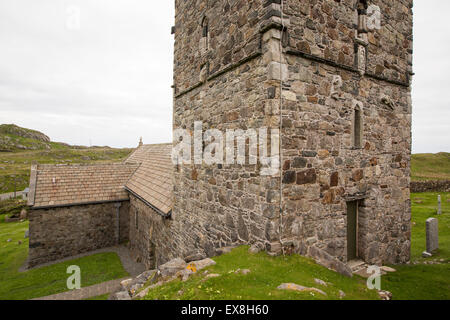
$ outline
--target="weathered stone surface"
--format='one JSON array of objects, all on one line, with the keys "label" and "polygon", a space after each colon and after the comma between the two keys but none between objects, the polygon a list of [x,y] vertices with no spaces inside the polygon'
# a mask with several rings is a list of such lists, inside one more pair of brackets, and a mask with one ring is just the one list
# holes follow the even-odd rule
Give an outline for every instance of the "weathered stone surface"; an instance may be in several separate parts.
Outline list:
[{"label": "weathered stone surface", "polygon": [[216,262],[213,260],[209,258],[207,258],[202,260],[193,262],[192,264],[194,264],[196,268],[197,272],[201,270],[210,266],[216,265]]},{"label": "weathered stone surface", "polygon": [[176,258],[160,266],[159,267],[158,269],[162,277],[169,277],[174,275],[178,272],[185,269],[187,266],[186,262],[182,259],[180,258]]},{"label": "weathered stone surface", "polygon": [[315,288],[303,287],[305,286],[298,285],[294,283],[284,283],[277,287],[277,289],[282,290],[289,290],[301,292],[313,292],[321,294],[325,296],[327,296],[327,294],[323,291],[319,289]]},{"label": "weathered stone surface", "polygon": [[145,284],[147,281],[151,280],[151,284],[152,283],[157,280],[157,270],[148,270],[150,271],[146,271],[136,277],[136,282],[141,284]]},{"label": "weathered stone surface", "polygon": [[397,271],[393,268],[386,266],[382,266],[381,269],[382,271],[387,272],[395,272]]},{"label": "weathered stone surface", "polygon": [[320,279],[314,279],[315,283],[316,283],[323,286],[327,287],[327,283],[324,281]]},{"label": "weathered stone surface", "polygon": [[260,251],[264,250],[264,248],[262,244],[258,243],[256,244],[255,244],[250,247],[248,252],[251,254],[255,254],[260,252]]},{"label": "weathered stone surface", "polygon": [[29,215],[29,235],[30,239],[29,246],[29,267],[102,248],[113,246],[129,239],[129,202],[123,202],[120,208],[120,222],[117,221],[117,210],[114,203],[109,203],[56,208],[44,210],[32,210]]},{"label": "weathered stone surface", "polygon": [[378,293],[381,299],[384,300],[391,300],[392,298],[392,293],[388,291],[378,291]]},{"label": "weathered stone surface", "polygon": [[190,270],[188,265],[188,268],[182,270],[177,272],[176,275],[176,277],[181,279],[182,281],[183,282],[187,281],[191,275],[195,273],[191,268]]},{"label": "weathered stone surface", "polygon": [[132,278],[128,279],[127,279],[120,282],[120,284],[123,290],[125,291],[129,291],[134,282]]},{"label": "weathered stone surface", "polygon": [[428,218],[426,222],[426,244],[427,252],[429,253],[433,253],[437,250],[439,249],[438,224],[438,219],[434,218]]},{"label": "weathered stone surface", "polygon": [[299,185],[306,184],[310,184],[315,183],[317,178],[316,171],[315,169],[309,169],[307,170],[298,172],[297,175],[296,183]]},{"label": "weathered stone surface", "polygon": [[437,180],[435,181],[411,181],[411,192],[417,193],[428,192],[450,192],[450,180]]},{"label": "weathered stone surface", "polygon": [[[227,247],[223,247],[216,249],[216,254],[219,255],[230,253],[234,248],[237,248],[234,246],[229,246]],[[199,259],[197,260],[201,260],[203,259]]]},{"label": "weathered stone surface", "polygon": [[188,263],[194,261],[205,259],[207,257],[205,252],[202,250],[196,250],[196,251],[191,253],[186,257],[183,259]]},{"label": "weathered stone surface", "polygon": [[252,272],[251,271],[250,269],[237,269],[235,272],[235,274],[239,274],[246,275]]},{"label": "weathered stone surface", "polygon": [[143,286],[143,284],[141,283],[137,283],[132,285],[129,291],[130,295],[131,296],[137,295],[136,294]]}]

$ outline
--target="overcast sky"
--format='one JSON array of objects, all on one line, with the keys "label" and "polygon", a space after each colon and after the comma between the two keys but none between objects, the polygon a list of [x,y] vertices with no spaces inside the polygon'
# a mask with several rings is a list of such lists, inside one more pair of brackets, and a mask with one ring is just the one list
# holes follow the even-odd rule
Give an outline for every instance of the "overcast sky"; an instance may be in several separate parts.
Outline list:
[{"label": "overcast sky", "polygon": [[[169,31],[174,22],[174,1],[124,0],[0,0],[0,123],[12,123],[41,131],[50,136],[52,140],[83,145],[109,145],[115,147],[135,147],[141,135],[145,144],[171,141],[172,115],[172,88],[173,38]],[[450,43],[450,29],[446,16],[450,9],[450,1],[434,0],[415,0],[414,68],[415,74],[413,89],[413,152],[429,152],[450,151],[449,127],[450,115],[450,76],[446,74],[450,71],[449,53]]]}]

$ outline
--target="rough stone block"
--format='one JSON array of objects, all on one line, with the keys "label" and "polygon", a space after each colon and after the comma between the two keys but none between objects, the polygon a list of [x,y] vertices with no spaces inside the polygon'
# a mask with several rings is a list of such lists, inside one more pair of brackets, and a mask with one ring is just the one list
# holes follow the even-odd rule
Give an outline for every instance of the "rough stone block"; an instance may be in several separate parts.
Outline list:
[{"label": "rough stone block", "polygon": [[179,258],[176,258],[160,266],[159,269],[160,272],[162,277],[166,277],[175,275],[178,271],[185,269],[187,265],[185,261]]},{"label": "rough stone block", "polygon": [[428,218],[426,222],[426,236],[427,242],[426,246],[427,250],[428,253],[432,253],[436,251],[439,247],[438,242],[438,220],[434,218]]}]

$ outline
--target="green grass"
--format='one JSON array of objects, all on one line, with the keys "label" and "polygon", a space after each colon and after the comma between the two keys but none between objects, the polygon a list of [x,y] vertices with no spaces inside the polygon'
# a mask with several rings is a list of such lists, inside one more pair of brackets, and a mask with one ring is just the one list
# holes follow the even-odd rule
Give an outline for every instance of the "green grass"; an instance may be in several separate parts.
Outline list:
[{"label": "green grass", "polygon": [[[412,260],[425,261],[421,256],[422,252],[426,250],[426,220],[429,218],[437,218],[439,222],[439,242],[440,250],[432,257],[435,259],[444,259],[449,260],[450,258],[450,193],[416,193],[411,194],[412,212],[412,243],[411,256]],[[442,215],[437,216],[437,201],[438,195],[441,195],[442,207]]]},{"label": "green grass", "polygon": [[[220,274],[220,277],[204,280],[203,270],[198,274],[193,276],[186,282],[175,280],[161,287],[150,290],[145,299],[151,300],[156,299],[162,300],[171,299],[194,300],[239,300],[243,299],[247,300],[278,299],[286,300],[339,299],[339,290],[345,291],[346,295],[345,299],[362,299],[366,300],[378,299],[377,293],[367,289],[366,280],[359,277],[348,278],[320,266],[310,259],[298,255],[273,257],[264,252],[253,255],[248,254],[248,245],[233,249],[231,253],[214,258],[218,265],[207,268],[208,272]],[[290,282],[309,287],[316,287],[327,293],[327,297],[317,293],[288,291],[276,289],[281,284]],[[314,277],[330,283],[327,287],[315,284]],[[251,273],[244,275],[234,273],[238,269],[250,269]],[[179,295],[180,289],[184,293]]]},{"label": "green grass", "polygon": [[0,222],[4,222],[4,217],[5,215],[9,216],[13,215],[18,214],[22,211],[22,209],[26,208],[26,202],[25,200],[17,199],[10,199],[8,200],[0,201],[0,218]]},{"label": "green grass", "polygon": [[439,153],[437,154],[416,154],[412,155],[411,166],[411,177],[413,181],[434,180],[450,180],[450,153]]},{"label": "green grass", "polygon": [[[28,227],[28,221],[14,223],[0,223],[0,300],[4,299],[9,300],[19,300],[28,299],[50,295],[67,291],[66,283],[68,275],[66,272],[68,266],[73,265],[78,265],[81,269],[81,285],[84,287],[103,282],[124,277],[128,275],[123,268],[119,258],[116,253],[107,253],[97,254],[57,264],[36,269],[21,273],[18,272],[19,268],[25,263],[28,252],[28,239],[24,239],[24,234]],[[17,241],[22,241],[23,243],[19,245]],[[8,238],[13,240],[7,243]]]},{"label": "green grass", "polygon": [[393,293],[393,300],[450,300],[450,265],[446,262],[445,264],[433,265],[417,264],[419,265],[411,265],[395,266],[397,271],[395,273],[391,273],[382,277],[382,288]]},{"label": "green grass", "polygon": [[[145,299],[151,300],[155,299],[162,300],[172,299],[191,300],[203,299],[221,300],[225,299],[236,300],[246,299],[250,300],[271,299],[296,300],[313,299],[339,299],[339,290],[343,290],[346,294],[345,299],[378,299],[376,292],[368,290],[366,286],[366,280],[358,276],[347,278],[318,265],[311,260],[297,255],[282,257],[271,257],[265,253],[254,255],[247,254],[248,247],[244,246],[234,249],[231,253],[214,258],[218,265],[207,268],[208,272],[220,274],[219,278],[212,278],[205,281],[205,275],[201,272],[195,275],[185,282],[175,280],[155,289],[150,290]],[[381,276],[381,289],[393,292],[393,299],[404,300],[441,299],[450,300],[450,201],[450,193],[441,193],[443,213],[440,217],[436,215],[437,202],[437,193],[424,193],[420,194],[412,194],[412,261],[417,264],[392,266],[398,271]],[[437,217],[439,221],[439,238],[440,250],[431,258],[425,259],[420,256],[426,247],[425,230],[425,221],[430,217]],[[309,287],[316,287],[326,292],[329,296],[325,297],[318,294],[290,292],[276,289],[280,284],[290,282]],[[314,282],[314,277],[333,284],[326,287],[320,286]],[[233,273],[239,268],[252,270],[250,274],[246,275]],[[428,264],[431,260],[441,264]]]},{"label": "green grass", "polygon": [[[382,287],[387,290],[393,292],[393,299],[414,300],[450,300],[450,201],[450,193],[421,193],[411,194],[412,206],[412,236],[411,259],[414,264],[398,266],[394,266],[397,272],[388,274],[382,278]],[[432,258],[422,258],[421,253],[426,250],[426,220],[431,217],[439,219],[439,251],[434,254]],[[443,214],[439,216],[436,214],[437,206],[437,194],[442,196],[442,208]],[[424,264],[431,262],[442,262],[442,264]]]}]

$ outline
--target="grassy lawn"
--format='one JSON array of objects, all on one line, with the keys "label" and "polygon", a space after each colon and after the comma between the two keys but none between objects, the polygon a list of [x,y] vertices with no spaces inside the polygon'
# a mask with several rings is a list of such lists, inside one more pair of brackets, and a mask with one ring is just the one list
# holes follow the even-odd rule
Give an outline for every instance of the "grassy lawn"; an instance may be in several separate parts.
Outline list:
[{"label": "grassy lawn", "polygon": [[[421,261],[428,260],[421,257],[422,252],[426,250],[426,220],[429,218],[437,218],[439,222],[439,244],[440,248],[438,252],[434,255],[432,259],[446,259],[448,262],[450,258],[450,193],[417,193],[411,195],[412,211],[412,248],[411,250],[412,260],[417,260]],[[442,207],[442,215],[437,215],[437,201],[438,195],[441,195]]]},{"label": "grassy lawn", "polygon": [[[201,272],[185,282],[178,280],[168,283],[162,287],[151,290],[145,299],[156,299],[163,300],[167,299],[198,300],[222,300],[226,299],[235,300],[242,300],[279,299],[286,300],[339,299],[339,290],[345,291],[346,295],[345,299],[379,299],[376,292],[368,290],[365,284],[366,280],[359,277],[347,278],[320,266],[310,259],[295,255],[289,256],[271,257],[264,252],[253,255],[247,254],[248,246],[243,246],[233,250],[231,253],[213,258],[218,264],[206,269],[210,273],[220,274],[220,277],[208,279],[204,282],[205,276]],[[290,282],[309,287],[315,287],[327,293],[327,297],[317,293],[288,291],[276,289],[281,284]],[[252,270],[248,275],[233,272],[239,268]],[[314,282],[315,277],[329,283],[326,287]],[[181,290],[182,294],[177,293]]]},{"label": "grassy lawn", "polygon": [[450,180],[450,153],[438,153],[436,154],[416,154],[412,155],[411,164],[411,177],[413,181],[430,180]]},{"label": "grassy lawn", "polygon": [[[98,254],[45,267],[28,271],[20,274],[17,270],[25,263],[28,252],[28,239],[24,239],[24,234],[28,227],[28,221],[15,223],[8,223],[0,222],[0,300],[4,299],[9,300],[20,300],[40,297],[67,291],[66,282],[68,275],[66,272],[68,266],[73,265],[78,265],[81,269],[81,283],[82,287],[124,277],[128,275],[123,268],[119,258],[116,253],[108,253]],[[22,241],[23,243],[19,245],[17,241]],[[8,238],[13,241],[7,242]]]},{"label": "grassy lawn", "polygon": [[[386,275],[382,279],[382,288],[392,292],[394,299],[412,299],[416,300],[429,299],[437,299],[450,300],[450,201],[450,193],[419,193],[411,195],[412,207],[412,237],[411,260],[414,264],[399,266],[394,266],[398,272]],[[430,258],[422,258],[421,253],[426,250],[426,220],[431,217],[438,218],[439,222],[439,251]],[[442,208],[443,214],[439,216],[436,214],[438,194],[442,196]],[[445,262],[441,264],[427,264],[431,261]]]}]

